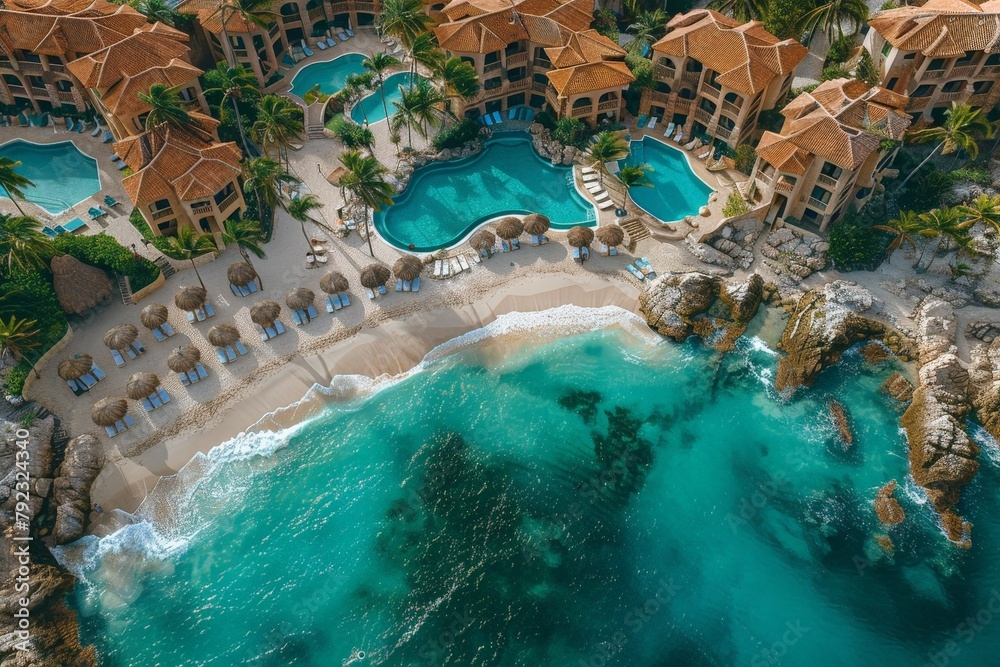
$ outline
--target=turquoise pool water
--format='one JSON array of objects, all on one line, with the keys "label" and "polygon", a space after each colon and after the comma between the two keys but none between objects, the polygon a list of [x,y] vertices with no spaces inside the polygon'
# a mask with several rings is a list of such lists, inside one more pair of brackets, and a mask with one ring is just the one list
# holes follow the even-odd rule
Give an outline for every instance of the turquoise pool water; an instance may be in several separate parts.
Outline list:
[{"label": "turquoise pool water", "polygon": [[343,87],[348,76],[364,73],[363,63],[365,56],[359,53],[349,53],[328,61],[312,63],[304,67],[296,74],[291,83],[291,93],[301,98],[308,91],[318,84],[324,94],[331,95],[337,92]]},{"label": "turquoise pool water", "polygon": [[[84,154],[70,141],[47,144],[36,144],[22,140],[16,140],[0,145],[0,156],[23,162],[15,171],[34,182],[36,187],[25,188],[26,199],[42,208],[51,215],[56,215],[83,201],[101,190],[100,178],[96,160]],[[6,196],[6,192],[0,186],[0,196]]]},{"label": "turquoise pool water", "polygon": [[[352,109],[351,117],[356,123],[361,124],[367,119],[370,125],[386,119],[385,111],[386,107],[390,115],[395,113],[395,102],[399,102],[402,98],[402,93],[400,87],[409,85],[411,80],[410,72],[399,72],[387,77],[383,85],[386,91],[385,102],[387,106],[383,107],[381,92],[376,88],[375,92],[363,98]],[[417,75],[416,80],[425,78]]]},{"label": "turquoise pool water", "polygon": [[630,154],[626,159],[626,164],[647,163],[653,170],[647,176],[654,186],[631,188],[629,192],[631,199],[644,210],[663,222],[676,222],[689,215],[697,215],[700,207],[706,205],[712,189],[689,168],[683,152],[648,136],[639,141],[630,141]]},{"label": "turquoise pool water", "polygon": [[[789,401],[771,390],[778,357],[756,338],[745,338],[723,359],[695,344],[676,345],[607,326],[612,321],[642,326],[625,311],[565,309],[536,316],[507,316],[492,329],[507,333],[435,360],[401,381],[359,396],[343,392],[366,383],[346,378],[336,383],[338,398],[294,431],[241,437],[198,459],[154,491],[141,516],[159,516],[156,528],[143,521],[101,541],[89,536],[59,557],[78,566],[82,578],[69,602],[80,612],[82,640],[96,644],[102,667],[421,665],[606,667],[721,666],[839,667],[853,665],[977,667],[994,663],[1000,639],[1000,571],[994,561],[1000,542],[1000,455],[995,442],[981,438],[983,469],[963,493],[961,512],[976,525],[971,551],[948,547],[907,474],[906,445],[898,427],[898,409],[877,389],[892,368],[870,368],[851,351],[814,386]],[[894,477],[907,518],[890,532],[896,552],[888,557],[871,540],[879,528],[871,504],[878,487]],[[857,434],[851,455],[843,452],[825,406],[833,396],[848,407]],[[532,319],[538,326],[518,336],[517,317]]]},{"label": "turquoise pool water", "polygon": [[482,152],[464,160],[436,163],[420,168],[413,174],[405,191],[395,199],[395,204],[374,216],[376,228],[387,241],[404,250],[412,243],[417,251],[424,252],[454,245],[487,220],[506,214],[542,213],[550,218],[553,229],[566,229],[578,224],[592,224],[596,218],[593,208],[574,189],[570,167],[554,166],[537,156],[527,135],[522,133],[504,133],[504,136],[488,140]]}]

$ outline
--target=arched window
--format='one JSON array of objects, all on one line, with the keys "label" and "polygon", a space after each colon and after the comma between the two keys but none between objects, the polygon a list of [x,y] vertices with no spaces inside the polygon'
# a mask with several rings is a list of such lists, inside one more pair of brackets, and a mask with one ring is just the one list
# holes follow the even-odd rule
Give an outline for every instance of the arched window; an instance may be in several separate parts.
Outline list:
[{"label": "arched window", "polygon": [[618,99],[617,93],[613,92],[609,92],[602,95],[599,99],[599,103],[601,103]]},{"label": "arched window", "polygon": [[574,109],[578,108],[592,105],[592,99],[589,97],[583,97],[574,101],[572,106]]}]

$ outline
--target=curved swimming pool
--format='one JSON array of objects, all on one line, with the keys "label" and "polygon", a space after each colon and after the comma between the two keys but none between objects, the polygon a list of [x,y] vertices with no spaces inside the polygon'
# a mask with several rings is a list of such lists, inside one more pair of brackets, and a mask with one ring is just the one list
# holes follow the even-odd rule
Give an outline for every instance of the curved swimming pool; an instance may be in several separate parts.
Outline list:
[{"label": "curved swimming pool", "polygon": [[[385,105],[383,105],[381,92],[377,86],[375,91],[362,99],[352,108],[351,117],[356,123],[363,124],[367,118],[369,124],[380,122],[386,118],[385,112],[387,108],[390,114],[396,113],[394,103],[401,101],[402,97],[401,86],[408,86],[411,80],[409,72],[398,72],[386,78],[382,85],[385,89]],[[418,81],[425,78],[417,74],[414,78]]]},{"label": "curved swimming pool", "polygon": [[457,244],[483,223],[498,216],[536,212],[547,215],[553,229],[566,229],[579,224],[593,224],[596,219],[595,209],[576,192],[570,167],[551,165],[536,154],[527,134],[512,133],[508,136],[489,139],[479,154],[460,160],[428,165],[415,171],[405,191],[394,199],[394,205],[376,214],[374,218],[376,228],[383,238],[400,249],[406,249],[412,244],[417,252],[428,252]]},{"label": "curved swimming pool", "polygon": [[360,53],[348,53],[331,60],[309,64],[296,73],[291,82],[291,93],[301,98],[308,91],[318,84],[322,93],[332,95],[342,89],[348,76],[360,74],[366,71],[363,65],[366,56]]},{"label": "curved swimming pool", "polygon": [[630,153],[625,162],[629,165],[646,163],[652,168],[647,177],[654,187],[637,187],[629,189],[629,195],[636,205],[663,222],[677,222],[690,215],[697,215],[701,206],[707,204],[708,196],[714,190],[696,175],[689,166],[685,155],[682,151],[647,135],[640,141],[630,141]]},{"label": "curved swimming pool", "polygon": [[[48,144],[37,144],[24,140],[16,139],[0,146],[0,156],[23,163],[16,168],[17,173],[34,182],[35,187],[24,188],[25,199],[37,205],[52,215],[57,215],[88,198],[101,190],[100,177],[96,160],[85,154],[71,141]],[[0,196],[7,197],[6,191],[0,186]]]}]

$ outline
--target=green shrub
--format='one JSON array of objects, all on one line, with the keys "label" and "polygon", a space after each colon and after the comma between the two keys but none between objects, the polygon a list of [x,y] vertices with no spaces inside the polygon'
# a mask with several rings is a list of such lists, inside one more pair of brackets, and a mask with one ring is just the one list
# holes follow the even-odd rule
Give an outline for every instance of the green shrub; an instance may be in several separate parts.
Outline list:
[{"label": "green shrub", "polygon": [[855,70],[855,79],[863,82],[870,88],[876,86],[880,83],[881,75],[872,58],[867,50],[863,50]]},{"label": "green shrub", "polygon": [[27,365],[22,362],[8,372],[6,380],[8,395],[17,396],[21,395],[27,376],[30,371]]},{"label": "green shrub", "polygon": [[110,274],[116,273],[128,276],[133,290],[138,290],[147,286],[158,278],[160,270],[153,262],[136,254],[130,249],[123,247],[115,238],[103,233],[95,235],[78,236],[72,235],[60,235],[53,241],[56,249],[86,263],[97,267]]},{"label": "green shrub", "polygon": [[738,193],[734,191],[730,193],[722,212],[725,218],[735,217],[749,212],[752,208],[747,201]]},{"label": "green shrub", "polygon": [[873,211],[867,207],[878,208],[870,202],[866,208],[868,215],[851,210],[839,221],[832,225],[828,238],[830,247],[826,253],[827,258],[835,268],[842,271],[865,270],[874,270],[883,260],[888,239],[888,234],[872,228],[874,224],[878,224]]},{"label": "green shrub", "polygon": [[793,99],[804,93],[810,93],[816,89],[820,84],[809,84],[798,88],[792,88],[789,95],[789,99]]},{"label": "green shrub", "polygon": [[844,35],[836,39],[831,45],[824,65],[837,65],[845,62],[850,58],[850,54],[855,44],[855,37],[852,35]]},{"label": "green shrub", "polygon": [[811,3],[800,0],[768,0],[766,14],[762,19],[766,29],[780,39],[795,38],[800,38],[802,32],[799,26],[802,18],[806,12],[812,9]]},{"label": "green shrub", "polygon": [[886,11],[898,8],[900,7],[900,4],[894,0],[885,0],[880,7],[880,11]]},{"label": "green shrub", "polygon": [[943,206],[945,196],[950,192],[954,182],[953,174],[929,166],[924,168],[923,173],[916,176],[909,182],[899,198],[905,204],[906,208],[921,213]]},{"label": "green shrub", "polygon": [[625,62],[636,79],[629,87],[630,92],[634,89],[638,92],[651,87],[654,82],[654,70],[652,60],[648,58],[644,58],[636,54],[629,53],[625,57]]},{"label": "green shrub", "polygon": [[481,126],[478,121],[467,117],[457,124],[443,128],[433,139],[433,144],[436,150],[440,150],[457,148],[479,137]]},{"label": "green shrub", "polygon": [[554,139],[559,142],[565,145],[582,147],[585,137],[586,131],[586,127],[584,123],[578,119],[572,118],[563,118],[558,121],[555,129],[552,133]]},{"label": "green shrub", "polygon": [[617,18],[611,10],[607,9],[600,9],[593,13],[593,22],[592,27],[600,34],[618,44],[619,30],[617,24]]},{"label": "green shrub", "polygon": [[366,148],[374,144],[374,137],[372,131],[368,128],[348,120],[343,116],[339,115],[332,122],[330,128],[345,147],[349,149],[355,149]]},{"label": "green shrub", "polygon": [[954,182],[971,182],[983,186],[991,186],[993,183],[992,175],[988,169],[984,164],[979,163],[968,165],[960,169],[954,170],[950,174]]},{"label": "green shrub", "polygon": [[[35,321],[39,332],[37,338],[39,345],[28,352],[32,360],[38,359],[65,335],[68,326],[66,316],[58,302],[49,273],[32,272],[28,273],[15,270],[0,285],[0,297],[15,294],[19,297],[12,302],[17,304],[6,313],[5,318],[11,316]],[[20,368],[27,372],[28,364],[22,360],[8,376],[8,386],[11,394],[18,394],[23,386],[23,376],[19,384],[11,385],[11,378],[16,378],[15,371]]]},{"label": "green shrub", "polygon": [[738,146],[735,150],[734,156],[735,168],[745,174],[749,175],[753,168],[757,157],[756,150],[749,144],[745,143]]},{"label": "green shrub", "polygon": [[831,66],[823,68],[821,75],[821,80],[826,81],[844,78],[853,78],[850,72],[841,66]]}]

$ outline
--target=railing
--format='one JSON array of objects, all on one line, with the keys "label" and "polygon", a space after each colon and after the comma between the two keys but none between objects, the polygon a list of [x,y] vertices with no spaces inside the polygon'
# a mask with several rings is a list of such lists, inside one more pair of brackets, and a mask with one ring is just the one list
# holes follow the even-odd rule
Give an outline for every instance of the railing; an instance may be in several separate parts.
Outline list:
[{"label": "railing", "polygon": [[521,52],[507,56],[506,60],[506,64],[508,68],[527,63],[527,52]]},{"label": "railing", "polygon": [[990,66],[984,67],[980,73],[981,76],[996,74],[1000,74],[1000,65],[994,65]]},{"label": "railing", "polygon": [[827,207],[827,203],[811,197],[808,200],[808,204],[814,208],[820,211],[825,211]]},{"label": "railing", "polygon": [[65,66],[60,63],[51,62],[50,60],[48,67],[51,72],[60,73],[65,73]]},{"label": "railing", "polygon": [[677,97],[675,101],[674,112],[677,113],[687,113],[689,110],[694,100]]},{"label": "railing", "polygon": [[670,99],[670,93],[666,93],[657,91],[651,91],[651,101],[660,103],[665,104],[669,103]]},{"label": "railing", "polygon": [[5,69],[13,70],[14,69],[13,65],[10,60],[6,58],[2,58],[0,61],[0,68]]},{"label": "railing", "polygon": [[695,119],[707,125],[711,123],[713,115],[703,109],[695,109],[694,115]]},{"label": "railing", "polygon": [[23,71],[36,72],[40,72],[45,71],[41,63],[30,62],[26,61],[18,61],[19,68]]},{"label": "railing", "polygon": [[235,202],[238,196],[238,192],[234,191],[221,202],[216,206],[221,213]]},{"label": "railing", "polygon": [[551,61],[543,58],[535,58],[533,62],[533,67],[539,69],[543,69],[547,70],[551,68]]},{"label": "railing", "polygon": [[615,99],[602,102],[599,103],[597,108],[598,112],[618,109],[620,102],[617,98]]},{"label": "railing", "polygon": [[938,96],[937,101],[938,103],[945,102],[949,102],[958,100],[962,99],[965,95],[965,91],[956,92],[944,93]]},{"label": "railing", "polygon": [[353,9],[360,12],[376,13],[375,4],[377,3],[364,2],[342,1],[331,3],[332,7],[334,13],[338,13],[347,12]]},{"label": "railing", "polygon": [[772,179],[770,175],[769,175],[764,172],[758,171],[756,175],[756,180],[764,186],[763,190],[764,189],[771,184]]},{"label": "railing", "polygon": [[248,51],[245,49],[241,49],[233,48],[233,53],[235,58],[248,58]]},{"label": "railing", "polygon": [[544,93],[546,90],[548,84],[544,82],[533,81],[532,86],[532,90],[536,92],[540,92]]},{"label": "railing", "polygon": [[273,38],[277,35],[280,30],[280,27],[276,21],[272,22],[268,30],[269,36]]},{"label": "railing", "polygon": [[920,80],[929,79],[935,79],[944,77],[945,70],[926,70]]},{"label": "railing", "polygon": [[660,65],[654,65],[654,78],[661,80],[666,79],[673,80],[676,76],[676,69]]},{"label": "railing", "polygon": [[696,84],[700,80],[701,76],[701,72],[691,72],[685,71],[682,75],[682,81],[689,83]]},{"label": "railing", "polygon": [[923,109],[927,104],[930,98],[928,97],[911,97],[906,107],[906,111],[913,111]]},{"label": "railing", "polygon": [[732,133],[732,130],[720,126],[715,129],[715,136],[724,140],[729,139]]},{"label": "railing", "polygon": [[585,105],[587,106],[577,107],[572,109],[572,116],[574,117],[585,116],[590,115],[593,111],[593,105]]},{"label": "railing", "polygon": [[956,67],[952,69],[950,76],[953,77],[967,77],[972,76],[975,71],[977,67],[976,65],[968,65],[966,66]]},{"label": "railing", "polygon": [[837,179],[831,177],[820,173],[817,177],[817,181],[822,184],[827,185],[831,187],[836,188],[838,183]]},{"label": "railing", "polygon": [[721,91],[710,86],[711,85],[705,84],[702,88],[700,92],[705,96],[709,97],[713,99],[718,99]]},{"label": "railing", "polygon": [[791,193],[795,185],[783,179],[778,179],[775,185],[776,191],[786,193]]},{"label": "railing", "polygon": [[548,91],[547,90],[545,95],[546,101],[554,109],[558,112],[560,108],[559,100],[555,94]]},{"label": "railing", "polygon": [[8,88],[13,95],[26,95],[28,94],[25,88],[21,86],[8,84]]},{"label": "railing", "polygon": [[151,218],[154,222],[161,219],[168,217],[174,214],[172,208],[168,208],[156,212],[152,214]]},{"label": "railing", "polygon": [[75,103],[76,99],[72,93],[68,92],[58,91],[57,94],[57,98],[62,102]]},{"label": "railing", "polygon": [[43,88],[33,87],[31,89],[33,95],[37,97],[48,97],[49,93],[47,89]]},{"label": "railing", "polygon": [[494,71],[498,70],[502,67],[500,62],[490,63],[485,65],[483,69],[484,74]]},{"label": "railing", "polygon": [[723,104],[723,110],[730,113],[734,115],[734,120],[739,117],[741,110],[738,106],[730,102],[724,101]]},{"label": "railing", "polygon": [[192,207],[192,212],[196,214],[207,213],[213,210],[212,204],[209,203],[205,205],[196,207]]}]

